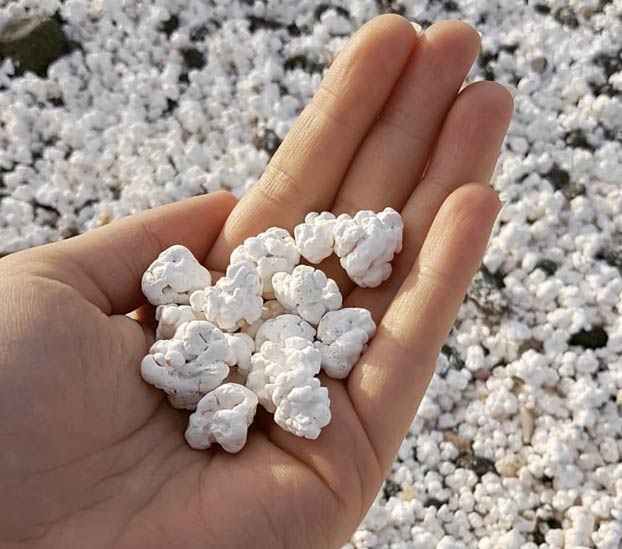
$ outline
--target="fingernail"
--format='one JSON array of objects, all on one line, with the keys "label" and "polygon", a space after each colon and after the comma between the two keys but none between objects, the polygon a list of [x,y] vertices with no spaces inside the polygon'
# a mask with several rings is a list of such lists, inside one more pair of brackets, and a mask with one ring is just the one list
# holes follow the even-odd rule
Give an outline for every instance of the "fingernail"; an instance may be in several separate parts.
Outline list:
[{"label": "fingernail", "polygon": [[480,40],[481,40],[483,36],[481,32],[480,31],[476,31],[480,38]]},{"label": "fingernail", "polygon": [[415,31],[417,34],[418,35],[422,33],[423,31],[422,26],[415,22],[411,22],[411,24],[415,30]]},{"label": "fingernail", "polygon": [[514,99],[516,95],[517,91],[516,87],[512,85],[508,84],[504,84],[504,86],[510,94],[512,97]]}]

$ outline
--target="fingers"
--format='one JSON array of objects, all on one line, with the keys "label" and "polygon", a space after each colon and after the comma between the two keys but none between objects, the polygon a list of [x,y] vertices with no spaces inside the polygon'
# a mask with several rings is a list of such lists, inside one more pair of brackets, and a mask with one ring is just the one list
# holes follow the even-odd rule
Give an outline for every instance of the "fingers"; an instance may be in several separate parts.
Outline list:
[{"label": "fingers", "polygon": [[465,88],[453,105],[446,119],[431,158],[425,176],[415,189],[402,211],[404,222],[404,248],[394,261],[394,273],[381,287],[370,290],[354,289],[347,300],[347,304],[370,308],[375,319],[379,320],[410,271],[436,214],[447,196],[459,186],[471,181],[488,183],[495,168],[496,160],[512,115],[513,104],[511,96],[503,86],[489,82],[480,82]]},{"label": "fingers", "polygon": [[370,346],[348,379],[347,386],[353,404],[383,467],[388,468],[410,424],[434,370],[437,356],[454,320],[472,277],[479,266],[500,204],[495,192],[484,184],[467,184],[458,189],[446,200],[435,219],[415,264],[386,313]]},{"label": "fingers", "polygon": [[337,196],[333,210],[337,214],[345,212],[352,214],[361,209],[381,210],[388,205],[400,210],[422,175],[435,141],[442,127],[444,120],[480,50],[480,39],[474,28],[460,21],[442,21],[426,30],[420,37],[409,61],[381,114],[364,141]]},{"label": "fingers", "polygon": [[348,43],[332,65],[310,104],[305,108],[275,155],[258,183],[244,196],[228,221],[208,260],[215,268],[224,269],[232,249],[246,238],[275,225],[291,230],[310,211],[328,209],[361,142],[380,111],[408,59],[416,38],[415,30],[404,18],[388,15],[376,18],[360,29]]},{"label": "fingers", "polygon": [[8,268],[19,268],[26,263],[29,272],[61,281],[73,287],[107,314],[125,314],[135,309],[144,302],[141,292],[141,280],[143,273],[160,252],[174,244],[181,244],[188,247],[200,261],[207,255],[236,201],[233,196],[225,192],[219,192],[197,197],[137,214],[72,239],[34,249],[7,257]]}]

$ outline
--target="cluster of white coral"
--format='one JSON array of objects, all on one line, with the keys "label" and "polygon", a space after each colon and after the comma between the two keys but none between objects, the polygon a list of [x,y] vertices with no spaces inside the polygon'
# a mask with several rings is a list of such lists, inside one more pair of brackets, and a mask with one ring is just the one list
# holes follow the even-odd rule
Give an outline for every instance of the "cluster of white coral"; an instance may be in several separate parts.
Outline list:
[{"label": "cluster of white coral", "polygon": [[389,277],[392,271],[391,263],[393,257],[402,250],[403,223],[400,214],[388,206],[381,212],[377,213],[367,210],[357,212],[353,218],[347,214],[342,214],[336,218],[331,212],[316,213],[312,212],[305,217],[305,222],[295,227],[295,240],[302,256],[311,263],[319,263],[334,252],[340,259],[340,263],[352,281],[362,287],[377,287]]},{"label": "cluster of white coral", "polygon": [[[215,442],[228,452],[237,452],[243,447],[258,404],[274,415],[274,421],[282,428],[298,436],[315,439],[331,419],[329,393],[317,377],[322,369],[329,377],[340,379],[347,377],[377,329],[369,311],[357,308],[342,308],[342,297],[337,284],[319,269],[298,264],[302,254],[319,262],[337,249],[335,235],[340,238],[349,231],[334,232],[336,226],[352,221],[360,228],[348,246],[350,256],[359,258],[375,271],[378,264],[385,264],[401,244],[401,219],[395,223],[393,209],[379,213],[365,212],[352,218],[324,213],[307,215],[304,223],[295,228],[295,241],[285,229],[273,228],[246,240],[234,250],[225,275],[212,286],[210,272],[198,262],[187,248],[177,245],[163,251],[145,273],[142,284],[144,294],[156,307],[157,339],[142,362],[141,373],[146,381],[165,391],[173,407],[194,410],[186,432],[187,441],[193,448],[205,449]],[[383,233],[385,242],[371,261],[367,241]]]}]

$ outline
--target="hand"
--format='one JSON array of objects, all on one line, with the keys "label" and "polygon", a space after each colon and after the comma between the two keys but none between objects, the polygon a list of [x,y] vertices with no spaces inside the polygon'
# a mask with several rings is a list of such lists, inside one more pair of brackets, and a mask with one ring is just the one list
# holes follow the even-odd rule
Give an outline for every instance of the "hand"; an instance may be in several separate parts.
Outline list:
[{"label": "hand", "polygon": [[[344,48],[258,183],[238,204],[227,193],[216,193],[145,212],[69,240],[13,255],[0,261],[0,547],[179,548],[336,548],[351,535],[373,500],[416,411],[434,369],[436,358],[482,255],[500,203],[488,184],[512,111],[512,98],[502,86],[485,81],[458,91],[481,46],[477,32],[463,23],[447,21],[434,25],[419,37],[406,19],[383,15],[364,26]],[[404,249],[394,262],[394,274],[380,289],[355,289],[333,259],[320,266],[341,286],[346,306],[369,307],[379,325],[377,335],[347,381],[322,380],[329,387],[333,420],[316,441],[298,439],[267,420],[252,428],[246,448],[237,455],[189,449],[183,437],[188,414],[171,408],[162,393],[142,382],[138,366],[153,337],[148,327],[125,314],[141,306],[140,275],[161,250],[177,242],[186,245],[214,271],[224,271],[233,246],[274,224],[292,230],[308,211],[354,212],[361,209],[379,210],[389,205],[402,211],[405,223]]]}]

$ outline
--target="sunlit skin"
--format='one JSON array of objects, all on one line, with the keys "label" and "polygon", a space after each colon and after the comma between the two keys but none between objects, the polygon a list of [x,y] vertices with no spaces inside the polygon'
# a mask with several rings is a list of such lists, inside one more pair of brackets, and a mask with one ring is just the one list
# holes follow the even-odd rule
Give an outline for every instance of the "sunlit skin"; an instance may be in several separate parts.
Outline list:
[{"label": "sunlit skin", "polygon": [[[477,31],[461,22],[444,20],[419,35],[405,19],[390,14],[374,19],[355,34],[332,65],[317,92],[273,158],[258,184],[239,203],[228,193],[214,193],[141,213],[77,237],[0,259],[0,547],[84,548],[337,548],[350,537],[373,500],[409,426],[433,372],[438,352],[452,325],[471,278],[479,266],[500,202],[488,183],[512,112],[512,98],[504,87],[487,81],[460,88],[481,47]],[[340,284],[346,306],[369,307],[380,328],[347,381],[322,380],[329,387],[333,419],[317,440],[299,439],[277,427],[265,413],[252,427],[246,447],[238,454],[191,450],[182,438],[189,413],[171,409],[162,393],[142,382],[138,367],[154,335],[146,319],[153,312],[142,308],[135,321],[126,314],[143,306],[139,277],[160,251],[176,242],[187,246],[215,272],[224,272],[231,250],[245,238],[276,224],[290,230],[310,211],[356,212],[361,209],[379,210],[389,205],[401,211],[405,221],[404,250],[395,260],[393,277],[376,290],[354,288],[333,258],[320,266]]]}]

